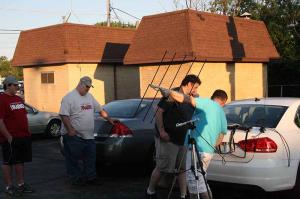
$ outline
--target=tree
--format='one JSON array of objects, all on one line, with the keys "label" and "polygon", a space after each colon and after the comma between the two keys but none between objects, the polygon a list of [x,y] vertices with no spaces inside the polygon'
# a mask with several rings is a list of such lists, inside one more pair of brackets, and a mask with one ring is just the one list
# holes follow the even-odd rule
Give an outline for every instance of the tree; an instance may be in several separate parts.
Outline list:
[{"label": "tree", "polygon": [[13,67],[11,66],[11,62],[9,61],[7,57],[3,56],[1,56],[0,59],[0,76],[5,77],[9,75],[17,76],[15,77],[20,80],[23,79],[23,73],[22,68],[18,67]]},{"label": "tree", "polygon": [[184,9],[187,8],[194,9],[200,11],[207,11],[208,9],[208,5],[210,1],[211,0],[173,0],[173,3],[176,10],[180,9]]},{"label": "tree", "polygon": [[[125,23],[117,22],[114,21],[110,23],[110,26],[113,27],[128,28],[133,28],[133,29],[137,27],[135,26],[137,25],[129,23]],[[107,26],[107,22],[106,21],[104,22],[98,22],[94,25],[99,26]]]}]

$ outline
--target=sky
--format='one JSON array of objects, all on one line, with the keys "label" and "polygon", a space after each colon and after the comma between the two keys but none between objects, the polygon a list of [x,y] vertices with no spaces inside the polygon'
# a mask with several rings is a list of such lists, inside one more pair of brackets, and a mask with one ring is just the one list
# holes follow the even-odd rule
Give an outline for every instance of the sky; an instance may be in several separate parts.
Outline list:
[{"label": "sky", "polygon": [[[106,20],[106,0],[0,0],[0,56],[7,56],[10,60],[13,56],[19,35],[19,31],[11,31],[14,30],[26,30],[62,23],[62,16],[66,16],[71,12],[71,17],[69,18],[69,22],[83,24],[94,24],[98,22]],[[112,7],[115,7],[139,18],[149,15],[154,14],[176,10],[172,0],[110,0]],[[138,20],[134,18],[126,15],[116,10],[116,13],[121,21],[126,23],[129,22],[134,23]],[[119,21],[112,11],[112,21]]]}]

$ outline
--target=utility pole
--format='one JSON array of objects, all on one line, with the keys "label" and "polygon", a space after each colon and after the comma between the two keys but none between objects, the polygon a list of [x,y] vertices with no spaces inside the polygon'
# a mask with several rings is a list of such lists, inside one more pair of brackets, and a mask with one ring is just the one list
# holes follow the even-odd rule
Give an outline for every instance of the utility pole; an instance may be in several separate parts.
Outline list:
[{"label": "utility pole", "polygon": [[110,0],[107,0],[107,26],[110,27],[111,17],[111,7]]}]

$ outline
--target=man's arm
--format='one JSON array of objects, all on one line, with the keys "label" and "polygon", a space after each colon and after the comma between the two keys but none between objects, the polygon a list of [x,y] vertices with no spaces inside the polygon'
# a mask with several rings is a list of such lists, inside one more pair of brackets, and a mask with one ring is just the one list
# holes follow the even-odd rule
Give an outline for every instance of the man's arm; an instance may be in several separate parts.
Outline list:
[{"label": "man's arm", "polygon": [[67,130],[69,136],[73,136],[76,135],[76,130],[72,127],[71,122],[69,116],[64,115],[60,115],[62,119],[62,121]]},{"label": "man's arm", "polygon": [[107,112],[103,109],[102,108],[99,112],[100,116],[109,122],[109,123],[114,124],[114,122],[109,116]]},{"label": "man's arm", "polygon": [[189,103],[194,107],[196,107],[196,102],[194,97],[180,93],[176,91],[170,90],[170,92],[169,97],[175,101],[182,103],[184,102]]},{"label": "man's arm", "polygon": [[3,119],[0,119],[0,132],[8,141],[10,144],[12,141],[12,137],[10,133],[8,131],[3,121]]},{"label": "man's arm", "polygon": [[218,139],[217,137],[217,141],[215,145],[215,146],[219,146],[222,142],[224,137],[224,134],[222,133],[220,133]]},{"label": "man's arm", "polygon": [[157,111],[156,118],[156,123],[160,136],[160,138],[164,141],[169,141],[170,139],[169,135],[168,134],[165,130],[163,122],[163,114],[164,110],[161,108],[159,106]]}]

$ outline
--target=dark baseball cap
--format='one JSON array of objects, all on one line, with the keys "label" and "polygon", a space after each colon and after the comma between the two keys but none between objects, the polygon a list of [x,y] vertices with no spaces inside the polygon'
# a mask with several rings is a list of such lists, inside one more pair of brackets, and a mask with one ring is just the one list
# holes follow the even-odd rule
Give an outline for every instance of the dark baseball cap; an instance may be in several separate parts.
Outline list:
[{"label": "dark baseball cap", "polygon": [[3,84],[6,85],[13,84],[17,84],[18,86],[19,83],[17,79],[13,76],[8,76],[4,79]]}]

